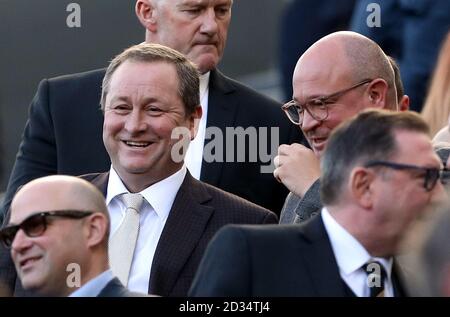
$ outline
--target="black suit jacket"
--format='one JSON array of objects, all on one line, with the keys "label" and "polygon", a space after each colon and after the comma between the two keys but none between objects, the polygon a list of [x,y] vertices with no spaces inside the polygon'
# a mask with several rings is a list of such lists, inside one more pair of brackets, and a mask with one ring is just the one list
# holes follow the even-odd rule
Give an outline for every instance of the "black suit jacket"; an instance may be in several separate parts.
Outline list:
[{"label": "black suit jacket", "polygon": [[[186,296],[206,247],[213,236],[222,226],[229,224],[276,224],[278,220],[275,214],[268,210],[234,195],[197,180],[192,177],[188,172],[176,196],[160,238],[155,252],[150,277],[149,294],[164,296]],[[2,246],[0,250],[0,277],[6,286],[13,290],[16,296],[32,296],[30,292],[24,291],[16,274],[9,252]],[[106,196],[109,173],[99,173],[80,176],[95,185]]]},{"label": "black suit jacket", "polygon": [[[103,115],[100,108],[101,83],[106,70],[102,69],[73,75],[64,76],[42,81],[31,104],[28,119],[8,186],[1,216],[5,214],[18,187],[35,178],[53,174],[79,175],[96,172],[106,172],[110,166],[110,161],[102,140]],[[223,75],[218,70],[212,70],[210,76],[207,127],[219,127],[225,135],[226,127],[261,128],[279,127],[279,143],[305,142],[300,130],[289,122],[280,109],[280,104]],[[201,180],[254,202],[279,214],[285,198],[288,193],[284,186],[276,181],[271,173],[264,174],[260,173],[261,160],[258,154],[258,162],[242,163],[217,162],[211,163],[203,162],[201,176]],[[223,154],[230,151],[226,147]],[[266,139],[270,141],[270,132]],[[226,144],[226,137],[221,144]],[[248,156],[248,144],[246,150]]]},{"label": "black suit jacket", "polygon": [[126,288],[122,285],[118,278],[115,277],[103,288],[97,296],[98,297],[144,297],[147,295],[141,293],[131,292]]},{"label": "black suit jacket", "polygon": [[321,217],[315,217],[301,225],[253,226],[228,226],[219,231],[208,247],[202,260],[192,286],[189,292],[189,296],[234,296],[238,297],[253,296],[271,297],[286,296],[323,296],[342,297],[351,295],[346,291],[346,287],[340,276],[338,266],[327,234]]},{"label": "black suit jacket", "polygon": [[[238,197],[195,179],[188,172],[176,196],[156,249],[150,275],[149,294],[154,294],[162,296],[186,296],[202,256],[207,245],[215,233],[226,224],[255,224],[276,223],[277,219],[275,214],[263,208]],[[109,173],[86,175],[82,177],[98,187],[106,197]]]}]

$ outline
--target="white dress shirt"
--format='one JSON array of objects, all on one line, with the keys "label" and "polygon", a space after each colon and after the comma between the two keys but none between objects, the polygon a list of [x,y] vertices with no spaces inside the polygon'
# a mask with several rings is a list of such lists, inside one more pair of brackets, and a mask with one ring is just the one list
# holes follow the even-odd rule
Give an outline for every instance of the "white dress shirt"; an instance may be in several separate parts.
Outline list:
[{"label": "white dress shirt", "polygon": [[208,106],[209,86],[209,82],[210,72],[200,75],[200,99],[202,110],[202,117],[199,123],[198,130],[196,137],[192,140],[189,146],[184,160],[187,167],[193,177],[197,179],[200,179],[202,163],[203,159],[203,154],[207,120]]},{"label": "white dress shirt", "polygon": [[392,258],[388,259],[384,258],[372,257],[360,243],[344,228],[331,216],[328,210],[324,207],[321,213],[322,219],[331,242],[332,247],[339,269],[341,277],[354,293],[359,297],[366,297],[370,296],[370,290],[367,284],[367,273],[361,267],[370,260],[376,261],[382,264],[387,274],[387,278],[384,285],[385,286],[384,297],[393,297],[393,288],[391,276],[393,260]]},{"label": "white dress shirt", "polygon": [[85,284],[69,295],[69,297],[96,297],[114,277],[111,270],[107,270],[89,281]]},{"label": "white dress shirt", "polygon": [[[140,227],[132,262],[127,288],[132,291],[148,294],[151,268],[155,251],[163,229],[177,193],[186,175],[187,169],[184,165],[181,169],[167,178],[160,181],[143,190],[140,193],[144,198],[140,213]],[[106,200],[111,220],[111,227],[110,238],[118,228],[125,215],[126,207],[120,198],[121,195],[129,192],[117,174],[113,167],[111,167],[107,190]]]}]

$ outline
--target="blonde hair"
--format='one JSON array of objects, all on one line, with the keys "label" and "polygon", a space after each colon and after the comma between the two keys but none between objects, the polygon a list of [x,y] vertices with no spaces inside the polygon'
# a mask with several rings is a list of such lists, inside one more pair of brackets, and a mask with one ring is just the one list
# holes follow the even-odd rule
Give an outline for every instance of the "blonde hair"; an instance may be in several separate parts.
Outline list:
[{"label": "blonde hair", "polygon": [[450,31],[446,37],[445,41],[440,51],[439,57],[434,72],[430,88],[421,114],[430,127],[430,131],[432,136],[436,134],[441,129],[447,125],[450,113]]}]

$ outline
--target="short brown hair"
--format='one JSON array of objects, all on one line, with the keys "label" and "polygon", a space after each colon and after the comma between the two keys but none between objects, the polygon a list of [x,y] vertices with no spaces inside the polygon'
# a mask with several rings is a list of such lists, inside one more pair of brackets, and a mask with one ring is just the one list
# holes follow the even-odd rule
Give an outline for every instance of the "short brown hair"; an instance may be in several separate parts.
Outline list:
[{"label": "short brown hair", "polygon": [[106,97],[109,91],[111,79],[115,71],[126,61],[149,63],[156,62],[166,62],[175,66],[179,82],[179,87],[178,92],[186,110],[186,115],[192,114],[196,107],[200,105],[199,88],[199,74],[195,65],[187,59],[184,55],[173,49],[162,45],[150,43],[141,43],[127,49],[112,60],[107,69],[103,81],[101,99],[101,108],[104,113],[105,107]]},{"label": "short brown hair", "polygon": [[338,202],[342,189],[350,174],[352,169],[358,164],[363,164],[370,160],[384,160],[388,159],[395,154],[398,148],[395,137],[394,132],[400,130],[414,131],[428,135],[429,131],[429,127],[419,114],[410,111],[398,112],[376,109],[367,109],[351,119],[338,126],[332,133],[321,161],[321,168],[322,172],[321,181],[321,197],[324,204],[332,205]]}]

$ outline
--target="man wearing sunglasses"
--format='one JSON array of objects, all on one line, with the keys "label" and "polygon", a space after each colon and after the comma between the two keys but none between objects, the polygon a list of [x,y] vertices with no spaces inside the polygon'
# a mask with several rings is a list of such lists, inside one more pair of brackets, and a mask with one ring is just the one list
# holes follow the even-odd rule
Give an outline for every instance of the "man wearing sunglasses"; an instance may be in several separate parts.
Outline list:
[{"label": "man wearing sunglasses", "polygon": [[439,180],[443,164],[433,150],[427,125],[418,114],[411,112],[396,112],[372,109],[364,112],[340,126],[333,132],[321,161],[321,191],[324,207],[319,215],[304,223],[294,226],[228,226],[220,231],[211,243],[201,263],[190,292],[194,296],[349,296],[368,297],[383,296],[388,297],[405,295],[397,266],[393,258],[397,253],[400,242],[414,220],[424,215],[428,208],[440,202],[445,195],[443,187]]},{"label": "man wearing sunglasses", "polygon": [[0,239],[4,246],[9,249],[17,272],[24,289],[30,291],[33,295],[48,296],[138,296],[139,294],[129,292],[109,270],[108,253],[109,216],[103,196],[97,188],[85,180],[70,176],[49,176],[32,181],[21,188],[15,196],[12,202],[9,224],[0,230]]},{"label": "man wearing sunglasses", "polygon": [[[276,158],[274,176],[291,191],[287,198],[280,217],[280,223],[299,223],[308,219],[319,212],[322,206],[319,194],[319,181],[320,173],[319,160],[325,148],[329,135],[338,124],[366,108],[379,108],[393,110],[398,110],[397,94],[395,80],[395,75],[391,62],[378,45],[370,39],[353,32],[335,32],[321,39],[311,46],[300,58],[296,66],[293,77],[294,99],[282,107],[290,120],[302,130],[312,149],[299,144],[281,145]],[[407,108],[408,99],[401,96],[402,105],[401,109]]]}]

